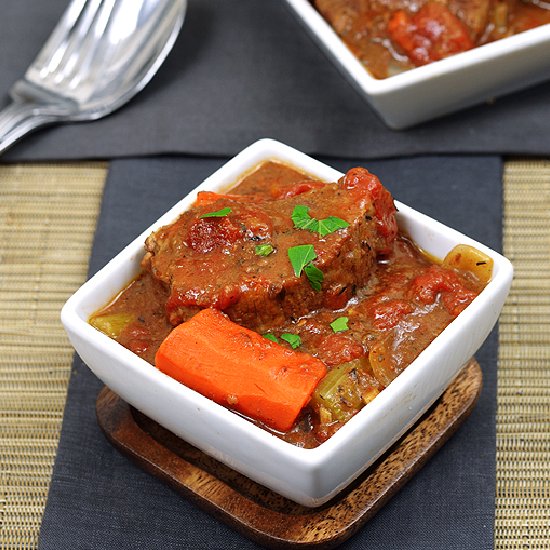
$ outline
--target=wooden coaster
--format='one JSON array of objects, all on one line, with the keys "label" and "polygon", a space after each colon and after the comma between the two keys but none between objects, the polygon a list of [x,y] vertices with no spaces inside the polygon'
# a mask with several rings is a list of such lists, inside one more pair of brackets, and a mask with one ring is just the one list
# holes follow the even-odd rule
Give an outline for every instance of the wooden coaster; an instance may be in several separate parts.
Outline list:
[{"label": "wooden coaster", "polygon": [[131,407],[116,394],[106,387],[99,393],[96,404],[98,423],[110,442],[144,469],[161,479],[200,507],[251,539],[271,548],[333,548],[357,532],[427,461],[448,439],[472,411],[481,390],[482,376],[479,364],[472,358],[436,403],[401,440],[345,490],[320,508],[306,508],[291,501],[254,482],[201,452]]}]

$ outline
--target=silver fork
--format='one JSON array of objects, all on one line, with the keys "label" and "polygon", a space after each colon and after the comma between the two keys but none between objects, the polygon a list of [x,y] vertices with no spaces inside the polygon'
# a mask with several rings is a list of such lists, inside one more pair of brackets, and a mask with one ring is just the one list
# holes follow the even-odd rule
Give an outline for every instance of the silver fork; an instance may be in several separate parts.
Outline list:
[{"label": "silver fork", "polygon": [[0,113],[0,154],[25,134],[39,127],[57,122],[91,120],[102,118],[124,104],[143,88],[154,75],[171,49],[184,20],[188,0],[72,0],[49,38],[23,78],[15,83],[10,92],[12,103]]}]

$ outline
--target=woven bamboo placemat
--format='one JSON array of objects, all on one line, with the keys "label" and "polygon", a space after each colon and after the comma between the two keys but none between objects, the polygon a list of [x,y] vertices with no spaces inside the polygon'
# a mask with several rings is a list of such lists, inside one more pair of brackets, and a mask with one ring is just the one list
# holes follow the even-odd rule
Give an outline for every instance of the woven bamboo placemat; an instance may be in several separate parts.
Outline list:
[{"label": "woven bamboo placemat", "polygon": [[504,226],[503,245],[505,253],[515,266],[515,277],[511,294],[502,314],[500,324],[497,430],[497,479],[495,549],[550,549],[550,161],[519,160],[506,162],[504,176]]},{"label": "woven bamboo placemat", "polygon": [[[59,308],[84,279],[107,167],[104,163],[83,164],[0,165],[0,549],[5,550],[35,549],[61,425],[72,352],[59,321]],[[505,163],[504,251],[516,266],[516,277],[511,295],[501,318],[500,337],[497,436],[497,487],[495,549],[550,549],[550,338],[550,161],[513,160]]]},{"label": "woven bamboo placemat", "polygon": [[67,386],[73,353],[59,321],[59,311],[65,300],[84,281],[107,167],[105,163],[88,164],[0,165],[0,549],[35,549],[48,490],[52,467],[60,432]]}]

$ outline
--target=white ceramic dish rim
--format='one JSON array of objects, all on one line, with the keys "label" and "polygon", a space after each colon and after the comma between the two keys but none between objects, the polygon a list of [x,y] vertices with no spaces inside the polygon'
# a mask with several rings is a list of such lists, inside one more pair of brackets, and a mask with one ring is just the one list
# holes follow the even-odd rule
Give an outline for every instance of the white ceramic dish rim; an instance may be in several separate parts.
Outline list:
[{"label": "white ceramic dish rim", "polygon": [[334,54],[349,74],[369,95],[378,96],[398,89],[411,87],[418,83],[438,78],[442,75],[455,72],[486,63],[491,60],[512,53],[538,46],[547,42],[550,46],[550,24],[546,24],[503,39],[479,46],[468,51],[459,53],[433,63],[411,69],[384,79],[377,79],[371,76],[367,70],[352,53],[334,30],[308,0],[286,0],[290,7],[295,11],[323,45]]},{"label": "white ceramic dish rim", "polygon": [[[495,262],[494,277],[477,299],[446,328],[418,358],[369,404],[326,442],[313,449],[303,449],[281,440],[247,420],[177,382],[94,328],[87,322],[90,314],[105,303],[124,286],[110,282],[112,274],[123,268],[127,270],[127,283],[137,274],[139,261],[143,254],[143,242],[150,232],[173,221],[179,214],[193,203],[199,190],[222,190],[261,160],[274,159],[288,162],[327,181],[336,181],[342,173],[287,146],[270,139],[262,139],[247,148],[223,166],[140,235],[87,282],[68,300],[62,311],[62,320],[68,332],[72,332],[101,349],[106,361],[112,360],[122,364],[142,377],[146,377],[158,398],[162,399],[163,392],[177,392],[192,406],[204,410],[222,426],[232,427],[274,456],[282,457],[290,465],[294,464],[314,476],[325,466],[338,459],[345,445],[362,434],[365,425],[373,423],[395,405],[395,396],[408,387],[413,387],[421,376],[429,355],[444,349],[448,340],[454,338],[495,298],[502,295],[503,289],[510,284],[512,269],[508,260],[485,246],[396,201],[402,226],[407,231],[409,226],[419,227],[424,232],[439,235],[444,229],[446,241],[470,244],[491,256]],[[393,442],[395,438],[374,457],[365,457],[368,461],[360,471],[355,471],[323,498],[311,497],[304,505],[317,505],[329,499],[358,475]],[[200,447],[235,468],[240,459],[230,456],[220,457],[216,448]],[[260,479],[249,472],[242,472],[257,480],[277,490],[285,482],[277,479],[274,487],[271,477]],[[434,254],[443,256],[450,247],[441,242],[441,250],[429,250]],[[420,409],[414,420],[401,428],[401,436],[424,411]]]}]

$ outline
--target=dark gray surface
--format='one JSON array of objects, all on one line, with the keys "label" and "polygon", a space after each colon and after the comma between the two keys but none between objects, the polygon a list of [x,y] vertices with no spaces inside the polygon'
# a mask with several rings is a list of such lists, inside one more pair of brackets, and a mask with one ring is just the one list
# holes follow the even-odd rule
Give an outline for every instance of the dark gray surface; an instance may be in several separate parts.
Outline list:
[{"label": "dark gray surface", "polygon": [[[550,82],[498,100],[493,104],[481,106],[402,132],[388,130],[357,92],[347,83],[305,32],[282,0],[190,0],[186,22],[171,54],[147,88],[123,109],[101,121],[67,125],[44,130],[24,140],[4,155],[3,160],[109,158],[174,153],[205,155],[232,155],[259,137],[273,137],[309,153],[348,157],[356,156],[374,158],[442,153],[550,154]],[[68,0],[2,0],[0,23],[0,107],[8,103],[8,90],[33,59],[64,9]]]},{"label": "dark gray surface", "polygon": [[[109,550],[161,549],[252,548],[256,546],[198,509],[124,458],[105,440],[95,421],[95,400],[101,384],[76,357],[70,382],[61,438],[40,537],[40,550],[104,549]],[[484,372],[484,388],[479,402],[471,416],[457,433],[392,501],[354,537],[342,547],[349,549],[436,550],[488,550],[493,548],[493,529],[495,482],[495,428],[497,335],[495,330],[477,355]],[[501,241],[501,161],[488,157],[461,158],[457,157],[427,158],[394,161],[331,161],[341,171],[360,163],[377,174],[398,199],[498,249]],[[90,274],[98,269],[161,214],[222,163],[221,159],[153,159],[114,161],[111,165],[90,266]]]}]

